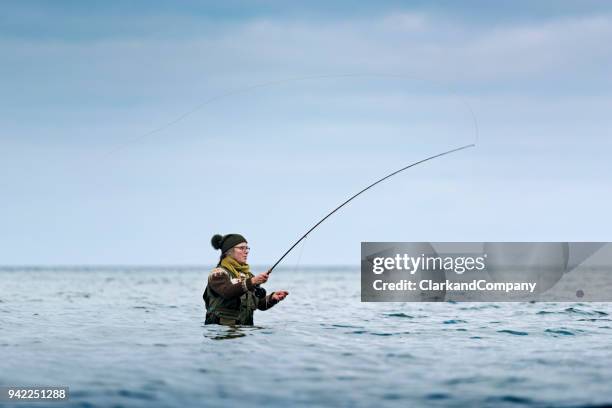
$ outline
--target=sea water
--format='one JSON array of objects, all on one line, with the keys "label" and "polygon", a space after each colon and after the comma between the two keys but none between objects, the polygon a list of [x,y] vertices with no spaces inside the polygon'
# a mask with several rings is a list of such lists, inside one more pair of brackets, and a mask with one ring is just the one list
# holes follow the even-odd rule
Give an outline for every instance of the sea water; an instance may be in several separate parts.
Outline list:
[{"label": "sea water", "polygon": [[267,290],[287,289],[290,293],[286,300],[268,311],[255,313],[255,326],[236,328],[204,325],[203,290],[208,272],[206,268],[3,268],[0,272],[0,386],[69,386],[70,400],[59,403],[0,403],[9,406],[141,407],[304,406],[370,407],[375,406],[492,406],[573,407],[612,404],[612,304],[603,303],[361,303],[360,298],[360,277],[358,268],[310,268],[275,271],[266,285]]}]

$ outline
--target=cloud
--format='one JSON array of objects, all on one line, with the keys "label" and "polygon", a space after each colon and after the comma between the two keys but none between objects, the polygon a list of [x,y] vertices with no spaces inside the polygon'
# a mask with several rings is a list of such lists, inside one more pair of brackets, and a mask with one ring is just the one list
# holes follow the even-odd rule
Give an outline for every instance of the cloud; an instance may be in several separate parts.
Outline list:
[{"label": "cloud", "polygon": [[[451,188],[454,223],[444,229],[456,239],[466,239],[466,229],[476,241],[489,231],[512,231],[515,239],[531,239],[534,235],[520,236],[518,229],[533,225],[549,207],[550,223],[573,208],[583,208],[609,181],[600,175],[608,173],[610,92],[608,43],[612,42],[611,14],[564,16],[542,19],[475,22],[462,15],[397,9],[383,13],[338,15],[324,19],[258,15],[212,22],[208,16],[152,15],[99,16],[85,21],[75,14],[61,35],[45,35],[52,30],[44,24],[64,25],[61,13],[46,24],[42,18],[40,35],[8,35],[1,38],[0,85],[5,96],[0,102],[4,114],[0,145],[4,152],[0,182],[8,196],[4,248],[9,262],[79,262],[75,248],[85,252],[87,262],[148,262],[171,259],[187,243],[192,249],[188,259],[198,262],[201,231],[224,230],[230,221],[272,244],[283,233],[289,240],[320,213],[367,182],[406,163],[454,144],[458,133],[453,119],[463,126],[461,134],[472,137],[470,119],[455,94],[471,102],[482,129],[480,148],[402,176],[402,183],[382,186],[374,195],[352,207],[325,231],[338,242],[352,238],[346,232],[359,216],[364,222],[361,238],[370,239],[369,228],[375,228],[380,239],[401,238],[404,229],[443,234],[433,238],[444,241],[446,232],[428,225],[451,205],[444,197]],[[98,160],[100,155],[189,111],[210,97],[256,84],[301,76],[382,73],[402,76],[332,78],[285,82],[219,99],[164,131],[130,145],[110,159]],[[246,202],[227,206],[215,198],[227,192],[228,183],[247,196]],[[117,229],[130,238],[129,249],[117,259],[107,256],[117,238]],[[347,248],[331,255],[321,246],[320,260],[352,262],[354,249]],[[222,178],[213,170],[223,168],[234,152],[245,156],[230,176]],[[29,239],[44,230],[35,245],[44,251],[31,259]],[[176,226],[183,226],[183,234],[170,246],[163,236],[176,236]],[[570,230],[582,231],[581,220],[567,220]],[[545,190],[548,185],[565,187],[555,195]],[[597,206],[609,205],[609,197],[598,195]],[[83,35],[89,28],[105,35]],[[608,228],[603,224],[588,228],[592,231]],[[236,218],[245,207],[249,216]],[[60,226],[74,235],[57,233]],[[408,186],[418,186],[416,196]],[[502,232],[490,239],[504,239]]]},{"label": "cloud", "polygon": [[[568,18],[527,23],[499,25],[473,25],[467,21],[423,13],[396,12],[377,17],[313,21],[259,18],[227,23],[200,22],[207,29],[191,30],[199,21],[193,17],[171,16],[168,21],[174,28],[185,26],[189,35],[161,37],[115,37],[83,41],[75,31],[77,39],[3,39],[0,43],[4,60],[0,73],[4,87],[23,90],[15,93],[16,103],[48,103],[51,96],[56,103],[100,104],[143,103],[166,98],[171,103],[193,96],[196,101],[205,91],[209,94],[260,82],[307,75],[354,73],[400,74],[433,85],[485,88],[484,84],[499,88],[510,88],[528,84],[526,88],[561,80],[591,87],[595,80],[605,81],[612,58],[605,45],[612,41],[612,18],[608,15]],[[159,16],[143,17],[151,24],[163,27],[165,23]],[[132,24],[127,16],[120,24]]]}]

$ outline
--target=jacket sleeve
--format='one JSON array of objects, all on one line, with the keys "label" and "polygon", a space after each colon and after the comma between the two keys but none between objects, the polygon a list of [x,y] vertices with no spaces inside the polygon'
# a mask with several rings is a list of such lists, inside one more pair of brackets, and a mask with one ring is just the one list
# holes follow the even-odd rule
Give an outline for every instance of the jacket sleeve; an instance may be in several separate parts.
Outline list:
[{"label": "jacket sleeve", "polygon": [[241,296],[253,287],[250,279],[232,282],[228,273],[223,268],[216,268],[209,274],[208,283],[212,290],[224,298],[231,299]]},{"label": "jacket sleeve", "polygon": [[269,309],[278,303],[279,302],[273,299],[272,298],[274,292],[271,293],[263,298],[259,299],[258,304],[258,309],[261,310],[265,310]]}]

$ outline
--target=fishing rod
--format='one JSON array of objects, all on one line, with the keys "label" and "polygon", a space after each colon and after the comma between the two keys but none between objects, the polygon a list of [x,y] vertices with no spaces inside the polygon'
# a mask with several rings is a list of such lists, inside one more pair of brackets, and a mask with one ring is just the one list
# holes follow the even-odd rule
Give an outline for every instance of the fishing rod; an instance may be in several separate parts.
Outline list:
[{"label": "fishing rod", "polygon": [[276,262],[268,271],[270,274],[276,266],[302,241],[315,229],[332,215],[354,199],[363,193],[376,185],[393,176],[410,168],[431,160],[476,146],[476,144],[469,144],[440,153],[410,164],[402,168],[391,173],[371,184],[349,198],[330,212],[313,226],[292,245]]}]

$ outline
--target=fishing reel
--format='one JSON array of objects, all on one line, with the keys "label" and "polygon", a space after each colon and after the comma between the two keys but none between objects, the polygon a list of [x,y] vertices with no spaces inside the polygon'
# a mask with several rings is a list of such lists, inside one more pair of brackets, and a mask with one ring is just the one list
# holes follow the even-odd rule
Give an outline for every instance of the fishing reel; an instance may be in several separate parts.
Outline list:
[{"label": "fishing reel", "polygon": [[253,290],[254,294],[257,298],[263,298],[265,297],[267,292],[266,291],[264,288],[259,285],[255,285]]}]

